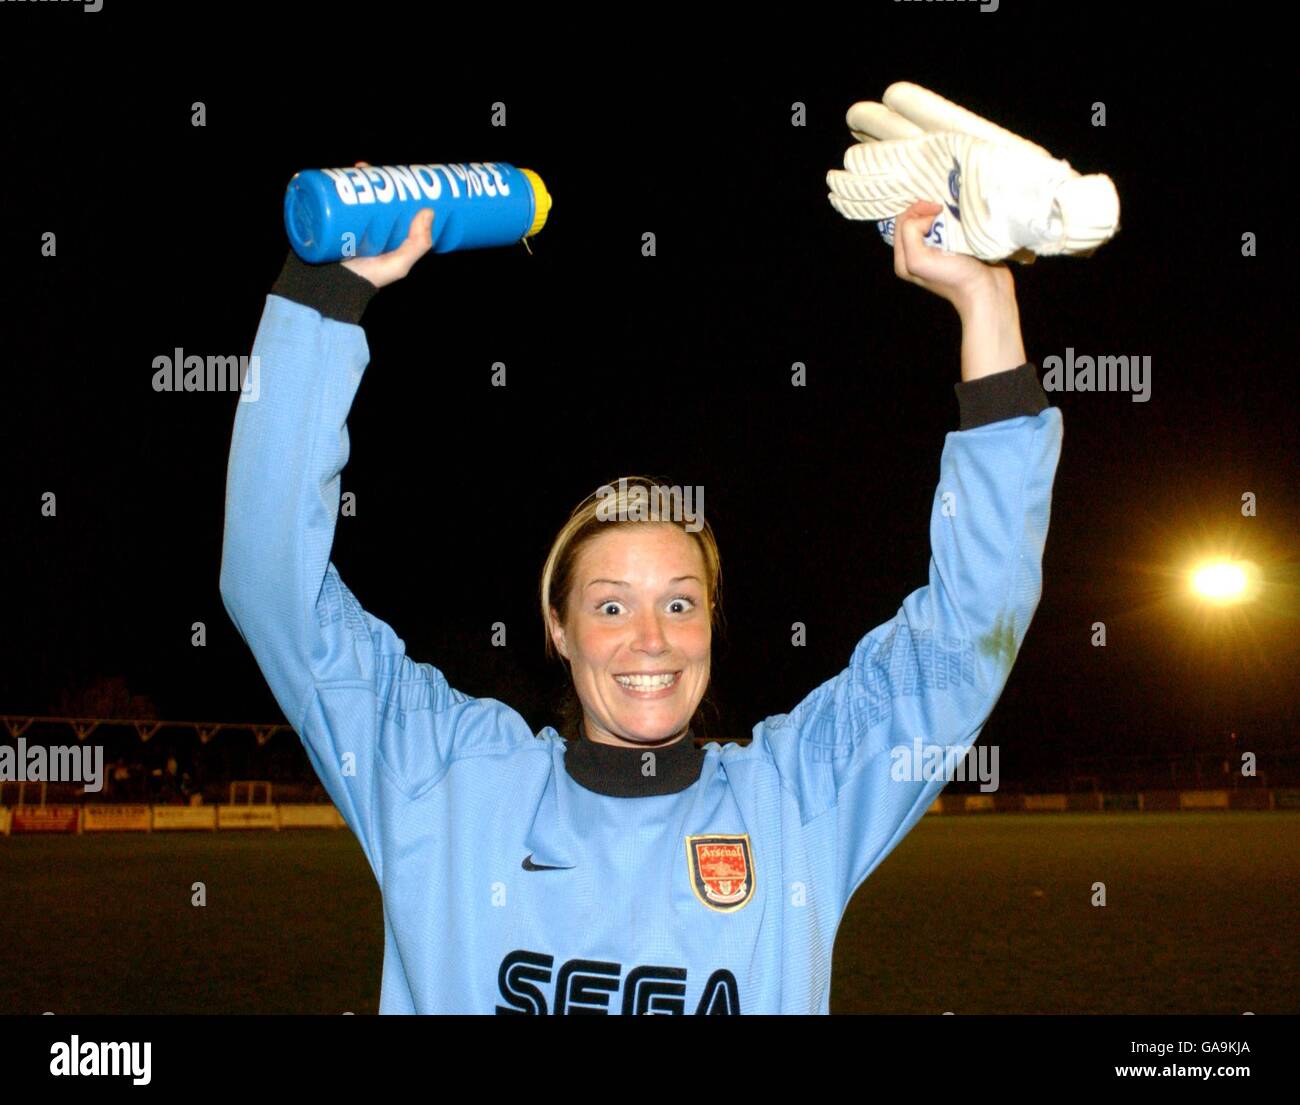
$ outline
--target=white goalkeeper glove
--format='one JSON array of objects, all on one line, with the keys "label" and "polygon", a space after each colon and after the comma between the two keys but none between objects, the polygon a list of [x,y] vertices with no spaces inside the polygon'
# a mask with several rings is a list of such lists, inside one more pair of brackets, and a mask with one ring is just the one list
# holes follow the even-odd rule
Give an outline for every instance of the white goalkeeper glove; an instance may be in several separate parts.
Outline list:
[{"label": "white goalkeeper glove", "polygon": [[1118,230],[1118,197],[1110,178],[1099,174],[1081,176],[1066,161],[1053,158],[1045,149],[915,84],[900,81],[887,88],[882,103],[856,102],[845,118],[858,143],[845,152],[845,169],[827,173],[830,204],[846,218],[875,220],[882,235],[892,246],[894,218],[918,199],[940,204],[944,209],[925,238],[930,245],[990,261],[1032,261],[1035,255],[1089,255]]}]

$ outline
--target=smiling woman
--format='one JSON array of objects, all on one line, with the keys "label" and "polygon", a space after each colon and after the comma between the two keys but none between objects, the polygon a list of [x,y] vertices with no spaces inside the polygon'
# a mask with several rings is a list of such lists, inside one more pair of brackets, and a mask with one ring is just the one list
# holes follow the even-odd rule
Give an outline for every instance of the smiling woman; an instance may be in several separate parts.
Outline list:
[{"label": "smiling woman", "polygon": [[673,742],[686,735],[709,685],[712,629],[720,615],[721,564],[714,533],[702,513],[686,522],[604,520],[636,517],[635,505],[667,486],[647,476],[633,476],[603,486],[578,505],[554,541],[541,576],[540,597],[548,655],[559,656],[568,667],[573,689],[561,711],[560,733],[605,744],[640,748]]},{"label": "smiling woman", "polygon": [[828,1013],[834,933],[855,889],[931,806],[945,779],[891,770],[899,751],[925,744],[957,759],[973,745],[1001,692],[1041,594],[1041,561],[1063,425],[1024,355],[1010,270],[924,245],[939,205],[915,204],[895,220],[895,273],[952,302],[962,320],[960,427],[946,436],[931,516],[929,582],[904,598],[895,617],[867,632],[838,671],[785,713],[756,721],[747,740],[696,739],[693,723],[708,691],[722,570],[713,531],[695,510],[642,511],[644,503],[683,503],[643,476],[604,486],[574,509],[551,546],[539,587],[547,647],[568,665],[575,710],[563,733],[548,724],[536,733],[509,703],[462,693],[439,667],[412,658],[394,628],[362,607],[330,559],[350,446],[347,418],[370,356],[361,316],[377,289],[403,278],[432,245],[429,219],[416,219],[403,246],[385,255],[310,266],[291,253],[267,301],[253,347],[263,375],[260,401],[240,403],[231,445],[220,594],[328,792],[361,846],[383,891],[385,952],[380,1013]]}]

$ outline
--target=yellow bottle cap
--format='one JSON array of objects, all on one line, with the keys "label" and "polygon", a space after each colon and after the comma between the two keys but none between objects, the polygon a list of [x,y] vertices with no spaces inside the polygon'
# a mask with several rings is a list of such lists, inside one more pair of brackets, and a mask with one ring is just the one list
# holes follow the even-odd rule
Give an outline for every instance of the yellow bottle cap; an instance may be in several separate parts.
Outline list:
[{"label": "yellow bottle cap", "polygon": [[552,199],[540,177],[534,171],[524,168],[518,170],[527,177],[532,188],[535,202],[535,212],[533,222],[525,237],[533,236],[541,230],[545,224],[552,205]]}]

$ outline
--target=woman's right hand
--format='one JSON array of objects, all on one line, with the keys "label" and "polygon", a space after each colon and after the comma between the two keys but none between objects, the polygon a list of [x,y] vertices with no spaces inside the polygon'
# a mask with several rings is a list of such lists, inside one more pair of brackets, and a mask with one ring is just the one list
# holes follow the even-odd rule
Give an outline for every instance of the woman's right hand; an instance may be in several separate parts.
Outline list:
[{"label": "woman's right hand", "polygon": [[[379,288],[395,282],[407,275],[416,262],[431,249],[432,241],[431,229],[435,212],[429,207],[418,213],[412,221],[407,237],[397,249],[372,257],[348,259],[340,262],[343,266],[363,277]],[[365,162],[356,162],[356,168],[368,168],[369,164]]]}]

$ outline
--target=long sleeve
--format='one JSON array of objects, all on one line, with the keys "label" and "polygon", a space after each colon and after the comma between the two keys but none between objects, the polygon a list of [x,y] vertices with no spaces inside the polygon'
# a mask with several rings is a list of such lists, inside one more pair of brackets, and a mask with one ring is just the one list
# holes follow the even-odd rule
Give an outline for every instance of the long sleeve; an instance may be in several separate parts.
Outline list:
[{"label": "long sleeve", "polygon": [[305,266],[291,255],[265,306],[252,351],[259,384],[238,406],[229,460],[220,591],[228,613],[253,654],[285,716],[302,739],[312,765],[379,875],[382,861],[375,823],[381,770],[399,779],[403,773],[384,762],[384,746],[400,761],[407,712],[419,712],[446,722],[432,725],[433,739],[420,749],[419,773],[426,778],[437,774],[448,753],[453,725],[448,710],[467,701],[431,665],[413,663],[391,627],[364,611],[329,560],[340,503],[341,475],[350,451],[345,422],[370,354],[358,320],[374,288],[339,266]]},{"label": "long sleeve", "polygon": [[942,789],[946,779],[933,773],[936,753],[951,765],[975,742],[1004,687],[1041,596],[1041,565],[1049,521],[1051,492],[1062,443],[1061,411],[1048,405],[1031,363],[957,386],[963,429],[947,434],[930,519],[931,551],[927,584],[908,595],[895,616],[860,639],[845,669],[809,694],[791,713],[768,718],[755,727],[755,740],[765,742],[786,787],[797,799],[802,826],[824,816],[835,820],[835,894],[842,909],[856,888],[914,825]]}]

